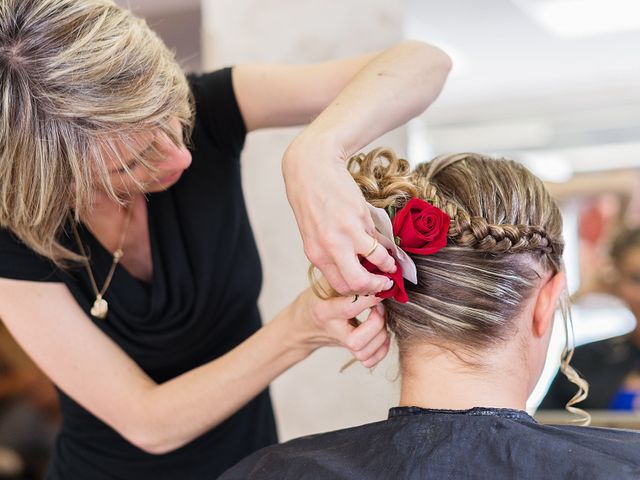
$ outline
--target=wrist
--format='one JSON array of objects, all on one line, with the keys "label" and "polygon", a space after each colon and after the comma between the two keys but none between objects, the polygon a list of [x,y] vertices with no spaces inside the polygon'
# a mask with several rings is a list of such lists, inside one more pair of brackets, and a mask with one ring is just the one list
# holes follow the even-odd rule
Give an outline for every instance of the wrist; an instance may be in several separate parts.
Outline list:
[{"label": "wrist", "polygon": [[342,167],[346,161],[347,154],[335,132],[327,130],[319,130],[310,125],[298,135],[294,139],[290,144],[286,150],[283,157],[283,171],[291,170],[295,171],[297,166],[302,166],[307,169],[310,166],[317,166],[320,168],[326,168],[329,163],[337,161]]},{"label": "wrist", "polygon": [[268,323],[264,326],[271,331],[271,333],[283,350],[283,354],[291,356],[296,362],[301,361],[307,357],[321,345],[313,341],[315,336],[309,327],[311,322],[303,317],[299,303],[299,297],[295,301],[286,307]]}]

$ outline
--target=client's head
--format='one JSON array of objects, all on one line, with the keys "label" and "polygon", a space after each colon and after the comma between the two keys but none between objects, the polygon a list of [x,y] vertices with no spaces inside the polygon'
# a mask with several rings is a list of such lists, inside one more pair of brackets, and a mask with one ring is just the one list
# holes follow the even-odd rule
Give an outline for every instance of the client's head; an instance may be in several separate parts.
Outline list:
[{"label": "client's head", "polygon": [[[400,351],[403,385],[425,369],[442,380],[466,378],[465,386],[473,385],[473,378],[482,378],[487,400],[475,399],[490,404],[493,393],[504,386],[486,384],[487,377],[501,379],[514,390],[508,394],[525,402],[537,381],[544,365],[555,313],[564,296],[565,286],[562,259],[563,246],[561,213],[541,181],[516,161],[493,159],[479,154],[467,153],[443,156],[411,169],[407,161],[396,157],[390,149],[378,149],[350,159],[349,169],[368,202],[393,214],[404,207],[409,199],[417,197],[444,211],[451,219],[445,247],[431,255],[410,254],[417,268],[417,286],[405,280],[408,302],[385,301],[388,326],[395,335]],[[564,352],[563,371],[586,388],[568,364],[570,353]],[[509,400],[492,406],[507,406],[514,403]]]}]

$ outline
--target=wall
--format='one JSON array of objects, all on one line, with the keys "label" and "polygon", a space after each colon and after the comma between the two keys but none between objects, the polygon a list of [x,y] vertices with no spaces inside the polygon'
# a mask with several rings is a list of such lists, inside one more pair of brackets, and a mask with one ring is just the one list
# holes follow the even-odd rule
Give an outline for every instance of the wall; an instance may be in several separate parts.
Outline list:
[{"label": "wall", "polygon": [[[275,0],[267,2],[254,0],[203,0],[203,59],[205,70],[227,65],[250,62],[265,63],[307,63],[348,56],[381,49],[400,40],[404,2],[399,0],[351,0],[344,2],[322,2],[310,0]],[[339,369],[350,357],[346,351],[335,348],[319,351],[286,373],[273,384],[272,390],[281,439],[378,420],[386,417],[387,409],[397,401],[396,367],[392,357],[372,373],[357,365],[340,375]],[[307,263],[294,219],[287,202],[280,172],[281,155],[299,129],[279,129],[249,134],[242,161],[245,195],[264,267],[264,285],[260,301],[261,311],[266,322],[307,286],[306,275]],[[374,144],[393,146],[400,154],[404,154],[406,147],[405,129],[398,129]]]}]

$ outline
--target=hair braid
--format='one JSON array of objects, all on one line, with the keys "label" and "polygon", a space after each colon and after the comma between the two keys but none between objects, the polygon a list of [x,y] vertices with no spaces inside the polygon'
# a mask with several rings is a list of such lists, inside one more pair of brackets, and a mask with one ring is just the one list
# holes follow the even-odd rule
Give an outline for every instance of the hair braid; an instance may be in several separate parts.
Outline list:
[{"label": "hair braid", "polygon": [[439,193],[439,189],[431,180],[431,176],[456,162],[466,159],[469,154],[460,154],[448,158],[434,169],[435,162],[418,166],[413,174],[412,179],[416,186],[421,197],[447,213],[452,220],[448,236],[450,242],[455,245],[496,253],[518,253],[530,251],[537,251],[544,254],[562,255],[564,245],[562,241],[552,241],[548,236],[544,228],[539,225],[513,224],[492,224],[483,217],[477,216],[470,216],[468,212],[457,204],[447,200]]},{"label": "hair braid", "polygon": [[536,251],[546,254],[562,254],[563,242],[552,242],[548,237],[544,229],[540,226],[519,224],[515,225],[507,224],[491,224],[481,217],[472,217],[466,222],[454,222],[454,231],[449,233],[450,241],[459,246],[471,247],[485,251],[499,253],[517,253],[529,251]]}]

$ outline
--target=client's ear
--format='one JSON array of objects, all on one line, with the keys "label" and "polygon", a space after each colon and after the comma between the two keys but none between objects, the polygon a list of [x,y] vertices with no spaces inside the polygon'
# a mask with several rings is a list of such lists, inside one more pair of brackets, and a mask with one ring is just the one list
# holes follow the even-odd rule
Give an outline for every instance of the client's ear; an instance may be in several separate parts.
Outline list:
[{"label": "client's ear", "polygon": [[559,272],[551,277],[539,290],[533,313],[533,334],[537,337],[543,337],[552,325],[554,315],[558,302],[560,296],[566,285],[566,278],[564,272]]}]

